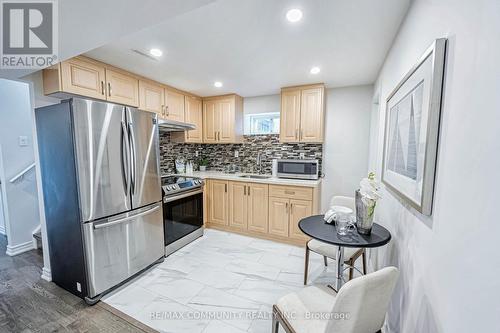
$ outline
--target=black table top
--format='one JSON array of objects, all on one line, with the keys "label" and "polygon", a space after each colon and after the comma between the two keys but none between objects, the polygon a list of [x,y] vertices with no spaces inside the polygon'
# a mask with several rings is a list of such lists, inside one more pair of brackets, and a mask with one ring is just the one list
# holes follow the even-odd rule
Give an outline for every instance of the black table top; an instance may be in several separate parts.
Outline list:
[{"label": "black table top", "polygon": [[299,223],[300,230],[312,238],[331,244],[345,247],[368,248],[372,248],[382,246],[388,243],[391,238],[391,234],[387,229],[376,223],[373,224],[372,230],[370,235],[361,235],[355,230],[345,235],[338,235],[334,225],[326,223],[323,219],[323,215],[315,215],[302,219]]}]

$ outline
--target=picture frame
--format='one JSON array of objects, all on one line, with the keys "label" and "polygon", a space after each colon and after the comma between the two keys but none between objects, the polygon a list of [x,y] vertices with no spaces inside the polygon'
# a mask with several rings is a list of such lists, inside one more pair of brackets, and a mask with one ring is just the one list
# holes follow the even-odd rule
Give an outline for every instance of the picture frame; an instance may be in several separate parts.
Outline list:
[{"label": "picture frame", "polygon": [[386,101],[386,105],[382,175],[382,181],[387,188],[408,203],[420,213],[430,216],[432,212],[432,208],[441,112],[447,38],[441,38],[435,40],[431,46],[427,49],[415,65],[403,78],[389,95]]}]

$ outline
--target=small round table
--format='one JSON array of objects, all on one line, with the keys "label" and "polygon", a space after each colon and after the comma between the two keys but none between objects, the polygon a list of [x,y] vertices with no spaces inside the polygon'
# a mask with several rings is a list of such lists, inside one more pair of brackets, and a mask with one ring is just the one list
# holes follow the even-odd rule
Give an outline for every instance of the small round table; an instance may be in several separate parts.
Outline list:
[{"label": "small round table", "polygon": [[382,246],[388,243],[391,238],[391,234],[387,229],[376,223],[373,224],[372,230],[370,235],[365,235],[359,234],[356,230],[349,232],[345,235],[341,235],[337,234],[335,226],[325,222],[322,215],[316,215],[302,219],[298,224],[301,231],[310,237],[326,243],[338,246],[337,253],[336,291],[338,291],[342,285],[344,265],[344,247],[365,248],[373,248]]}]

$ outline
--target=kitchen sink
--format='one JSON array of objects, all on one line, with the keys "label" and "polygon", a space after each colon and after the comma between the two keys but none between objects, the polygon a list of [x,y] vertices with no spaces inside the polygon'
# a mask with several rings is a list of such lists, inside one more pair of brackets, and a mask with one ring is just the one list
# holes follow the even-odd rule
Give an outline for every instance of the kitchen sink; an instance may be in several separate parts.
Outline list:
[{"label": "kitchen sink", "polygon": [[266,179],[271,178],[271,176],[265,175],[241,175],[238,177],[243,178],[261,179]]}]

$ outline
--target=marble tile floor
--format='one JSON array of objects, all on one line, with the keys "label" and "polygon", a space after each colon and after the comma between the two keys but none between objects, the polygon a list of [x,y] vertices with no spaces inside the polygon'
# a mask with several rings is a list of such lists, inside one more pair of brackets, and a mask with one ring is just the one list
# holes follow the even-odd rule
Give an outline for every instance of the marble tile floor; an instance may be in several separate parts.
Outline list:
[{"label": "marble tile floor", "polygon": [[[181,333],[186,332],[193,333],[232,332],[269,333],[271,329],[271,307],[283,295],[303,288],[304,248],[210,229],[206,229],[204,236],[166,258],[165,262],[155,267],[103,298],[104,302],[147,325],[161,332]],[[334,282],[335,270],[335,262],[331,260],[329,266],[324,268],[322,256],[311,253],[310,260],[309,284],[326,284]]]}]

